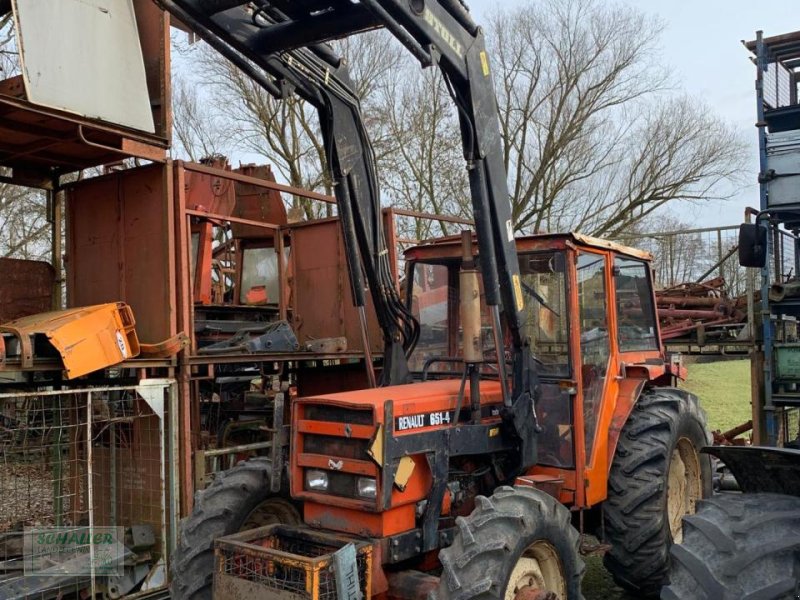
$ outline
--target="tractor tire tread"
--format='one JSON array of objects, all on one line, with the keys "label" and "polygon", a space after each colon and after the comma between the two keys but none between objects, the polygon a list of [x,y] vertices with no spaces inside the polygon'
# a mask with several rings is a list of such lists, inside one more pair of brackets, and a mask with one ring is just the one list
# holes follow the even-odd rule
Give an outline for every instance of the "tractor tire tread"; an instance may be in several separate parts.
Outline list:
[{"label": "tractor tire tread", "polygon": [[[672,540],[666,508],[667,479],[672,449],[677,442],[679,428],[685,429],[691,425],[698,439],[692,441],[701,445],[710,444],[705,415],[699,405],[697,397],[685,391],[674,388],[652,388],[644,391],[636,403],[620,435],[608,478],[608,497],[604,504],[604,540],[612,546],[604,558],[604,564],[617,584],[642,598],[656,597],[666,580],[669,567],[669,550]],[[710,458],[700,455],[704,495],[710,494]]]},{"label": "tractor tire tread", "polygon": [[744,494],[722,493],[699,503],[697,513],[684,519],[684,541],[671,548],[672,564],[669,577],[670,583],[662,592],[661,599],[690,598],[700,600],[794,600],[800,590],[800,498],[781,494]]},{"label": "tractor tire tread", "polygon": [[295,522],[300,521],[296,510],[290,502],[273,494],[270,490],[270,483],[273,471],[270,459],[263,457],[254,457],[218,474],[213,482],[204,490],[195,493],[193,512],[180,523],[177,550],[174,555],[171,570],[170,592],[173,600],[211,600],[214,563],[213,539],[238,532],[242,524],[255,507],[271,497],[277,502],[285,503],[286,514],[292,516],[292,510],[296,516]]},{"label": "tractor tire tread", "polygon": [[[580,587],[585,566],[578,553],[579,533],[572,527],[569,510],[555,499],[539,490],[523,487],[506,487],[498,488],[492,498],[476,497],[476,508],[470,516],[459,518],[458,531],[452,544],[440,552],[442,574],[438,588],[429,594],[429,600],[495,600],[505,597],[504,584],[514,566],[509,563],[521,554],[530,541],[538,536],[552,541],[562,560],[570,600],[582,599]],[[466,529],[470,535],[463,535]]]}]

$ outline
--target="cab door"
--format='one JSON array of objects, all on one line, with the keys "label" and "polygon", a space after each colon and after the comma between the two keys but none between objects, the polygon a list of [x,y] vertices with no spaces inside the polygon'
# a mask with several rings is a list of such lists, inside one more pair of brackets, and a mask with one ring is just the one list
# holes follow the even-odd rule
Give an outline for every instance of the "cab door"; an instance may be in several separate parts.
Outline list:
[{"label": "cab door", "polygon": [[580,250],[577,255],[576,282],[578,297],[578,332],[580,340],[580,393],[579,400],[582,413],[585,463],[587,469],[599,467],[599,463],[605,463],[604,457],[598,457],[595,449],[597,437],[597,430],[604,399],[610,392],[609,374],[611,373],[612,341],[609,332],[613,330],[609,308],[609,273],[608,254]]}]

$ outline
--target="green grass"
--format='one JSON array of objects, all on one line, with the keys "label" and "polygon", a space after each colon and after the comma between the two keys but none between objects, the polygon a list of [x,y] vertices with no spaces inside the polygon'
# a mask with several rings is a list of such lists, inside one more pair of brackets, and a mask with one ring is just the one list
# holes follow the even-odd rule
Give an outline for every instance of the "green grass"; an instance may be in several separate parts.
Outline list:
[{"label": "green grass", "polygon": [[[726,431],[750,419],[750,360],[738,360],[688,364],[688,379],[681,386],[698,396],[702,408],[706,411],[709,429]],[[590,556],[585,559],[587,566],[582,588],[586,600],[632,600],[636,597],[627,594],[615,585],[602,563],[602,557]]]},{"label": "green grass", "polygon": [[750,388],[750,361],[746,359],[688,364],[688,378],[682,387],[698,396],[701,406],[707,413],[709,429],[726,431],[751,419]]}]

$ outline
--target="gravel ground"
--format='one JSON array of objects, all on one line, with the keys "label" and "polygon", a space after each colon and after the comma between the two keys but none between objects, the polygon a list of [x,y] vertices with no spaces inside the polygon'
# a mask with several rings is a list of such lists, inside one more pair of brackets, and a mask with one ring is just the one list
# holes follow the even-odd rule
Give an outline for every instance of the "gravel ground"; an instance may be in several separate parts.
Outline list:
[{"label": "gravel ground", "polygon": [[0,465],[0,494],[3,498],[0,502],[0,532],[19,528],[20,524],[30,525],[37,523],[46,522],[51,519],[53,508],[53,490],[52,475],[49,469],[43,465],[22,463],[18,464],[5,462]]}]

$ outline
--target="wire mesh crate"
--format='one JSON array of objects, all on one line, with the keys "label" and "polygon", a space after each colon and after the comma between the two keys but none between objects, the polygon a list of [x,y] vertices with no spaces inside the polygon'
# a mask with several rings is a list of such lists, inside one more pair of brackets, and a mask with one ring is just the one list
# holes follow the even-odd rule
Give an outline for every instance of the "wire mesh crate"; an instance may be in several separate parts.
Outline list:
[{"label": "wire mesh crate", "polygon": [[[146,554],[147,558],[128,570],[146,575],[151,568],[164,571],[168,541],[167,531],[166,440],[164,425],[165,397],[171,382],[150,386],[152,395],[141,386],[123,386],[68,390],[44,390],[0,393],[0,598],[79,598],[96,592],[108,594],[128,586],[107,577],[95,576],[95,565],[74,578],[30,573],[30,565],[37,561],[26,544],[25,531],[64,528],[93,535],[105,528],[120,528],[132,537],[134,531],[143,534],[149,541],[145,548],[140,541],[124,541],[125,546],[140,558]],[[135,575],[138,586],[144,576]]]},{"label": "wire mesh crate", "polygon": [[351,542],[355,546],[358,583],[363,599],[371,597],[372,545],[368,542],[323,533],[306,528],[272,525],[217,539],[215,547],[216,568],[214,575],[214,596],[222,598],[266,597],[284,600],[337,600],[337,575],[333,554]]}]

